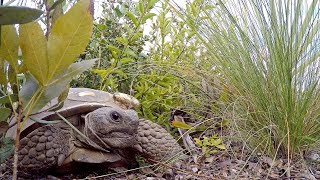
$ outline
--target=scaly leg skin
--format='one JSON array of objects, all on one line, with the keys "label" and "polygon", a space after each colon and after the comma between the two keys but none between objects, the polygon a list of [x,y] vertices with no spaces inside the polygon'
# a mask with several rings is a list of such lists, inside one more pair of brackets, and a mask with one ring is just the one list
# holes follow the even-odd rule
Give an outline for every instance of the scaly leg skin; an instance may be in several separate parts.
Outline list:
[{"label": "scaly leg skin", "polygon": [[19,162],[18,166],[19,170],[22,174],[27,173],[32,173],[41,174],[46,172],[57,165],[61,165],[68,153],[69,149],[70,132],[63,130],[58,126],[54,125],[47,125],[38,128],[31,132],[27,136],[20,140],[20,146],[18,158]]},{"label": "scaly leg skin", "polygon": [[135,147],[140,151],[141,155],[147,158],[147,159],[150,158],[157,161],[164,161],[177,159],[186,158],[186,156],[183,152],[183,150],[177,142],[164,128],[159,125],[148,120],[143,119],[139,119],[139,124],[137,136],[138,146]]}]

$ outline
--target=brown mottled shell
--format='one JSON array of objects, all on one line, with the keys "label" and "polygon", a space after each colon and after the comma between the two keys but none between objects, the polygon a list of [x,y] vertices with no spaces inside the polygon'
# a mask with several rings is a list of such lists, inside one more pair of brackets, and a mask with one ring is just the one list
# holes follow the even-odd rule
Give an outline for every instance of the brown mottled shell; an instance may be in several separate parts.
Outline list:
[{"label": "brown mottled shell", "polygon": [[[118,106],[122,108],[126,109],[134,107],[139,104],[138,100],[129,95],[121,93],[117,93],[113,94],[99,90],[95,90],[87,88],[70,88],[67,98],[64,102],[63,107],[56,111],[66,118],[78,114],[82,114],[90,112],[95,110],[101,107],[110,106]],[[30,116],[35,119],[40,119],[49,121],[52,120],[61,119],[53,112],[47,112],[48,108],[55,106],[58,102],[58,98],[54,98],[53,100],[49,102],[46,106],[39,111],[41,113]],[[22,129],[21,138],[25,136],[33,130],[42,125],[31,120],[27,119]],[[15,118],[12,118],[9,123],[9,126],[12,126],[7,132],[6,136],[9,137],[15,138],[16,127],[14,124],[16,123]]]}]

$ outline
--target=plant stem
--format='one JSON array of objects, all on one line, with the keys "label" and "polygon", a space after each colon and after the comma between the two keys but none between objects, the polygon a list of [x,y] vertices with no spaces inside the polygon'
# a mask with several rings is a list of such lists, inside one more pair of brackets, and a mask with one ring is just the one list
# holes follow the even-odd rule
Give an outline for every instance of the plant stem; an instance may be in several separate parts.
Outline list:
[{"label": "plant stem", "polygon": [[12,178],[13,180],[17,180],[18,168],[18,155],[19,147],[20,131],[21,131],[20,122],[22,118],[22,111],[21,106],[19,106],[18,111],[18,116],[16,117],[17,127],[16,135],[15,140],[14,158],[13,167],[13,174]]},{"label": "plant stem", "polygon": [[[30,103],[31,101],[30,106],[24,117],[23,112],[22,106],[20,101],[17,111],[18,111],[17,116],[15,116],[17,125],[16,135],[15,140],[14,159],[13,166],[13,174],[12,178],[13,180],[17,180],[18,170],[18,155],[19,149],[20,133],[23,126],[30,114],[35,104],[36,101],[37,103],[39,99],[44,91],[43,88],[39,88],[35,93],[35,95],[31,98]],[[22,118],[24,120],[21,122]],[[36,99],[33,98],[35,97]]]},{"label": "plant stem", "polygon": [[51,26],[50,25],[50,10],[51,10],[47,1],[47,0],[44,2],[45,8],[45,15],[46,27],[46,31],[45,35],[47,40],[48,40],[48,38],[50,31]]}]

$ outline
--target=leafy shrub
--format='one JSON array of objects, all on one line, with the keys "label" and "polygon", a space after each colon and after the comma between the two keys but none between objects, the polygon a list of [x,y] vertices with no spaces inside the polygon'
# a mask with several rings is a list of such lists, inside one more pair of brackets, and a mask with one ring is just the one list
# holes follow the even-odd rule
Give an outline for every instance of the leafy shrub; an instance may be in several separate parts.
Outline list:
[{"label": "leafy shrub", "polygon": [[[137,3],[129,1],[116,1],[103,4],[103,17],[95,24],[92,38],[86,52],[86,58],[91,58],[95,57],[100,59],[96,65],[93,71],[81,77],[77,80],[73,82],[73,86],[82,86],[105,90],[106,90],[109,85],[113,91],[119,91],[129,93],[131,84],[137,74],[138,63],[142,64],[145,58],[142,52],[145,39],[142,33],[142,27],[146,20],[152,17],[154,14],[149,12],[153,6],[152,1],[145,3],[141,2]],[[131,8],[135,5],[140,6],[139,10]],[[96,73],[99,76],[95,76]]]},{"label": "leafy shrub", "polygon": [[[99,89],[106,90],[108,86],[114,91],[119,91],[133,95],[140,101],[141,107],[137,110],[141,116],[169,127],[168,121],[171,108],[182,106],[186,104],[186,99],[190,99],[191,94],[185,90],[190,89],[189,85],[186,80],[188,79],[192,82],[191,77],[197,73],[193,71],[193,61],[197,56],[193,52],[197,50],[199,43],[190,44],[185,40],[190,40],[194,34],[186,29],[184,24],[173,17],[170,17],[169,7],[167,3],[163,3],[158,15],[152,13],[154,4],[158,1],[140,1],[136,3],[129,1],[118,1],[104,4],[104,15],[94,27],[94,32],[90,44],[87,49],[86,58],[90,58],[97,57],[101,58],[92,71],[84,73],[79,79],[73,81],[73,86],[81,86]],[[149,18],[152,23],[149,34],[144,33],[144,28]],[[197,92],[199,87],[199,82],[196,88],[190,88]],[[193,79],[200,80],[193,77]]]},{"label": "leafy shrub", "polygon": [[[1,27],[0,64],[0,86],[1,98],[0,105],[1,135],[4,135],[8,127],[8,118],[12,115],[12,124],[16,123],[17,130],[15,140],[13,179],[17,179],[17,172],[19,139],[20,131],[30,115],[38,111],[52,99],[64,94],[73,76],[75,76],[88,69],[94,64],[95,60],[91,60],[75,63],[73,63],[81,52],[85,49],[89,41],[92,30],[92,16],[88,10],[90,6],[90,1],[83,0],[78,2],[64,15],[59,17],[52,27],[49,23],[46,36],[38,22],[30,22],[40,16],[39,10],[19,7],[0,7],[0,13],[6,15],[0,22]],[[4,160],[12,151],[12,141],[2,137],[1,139],[0,160]],[[19,35],[14,25],[16,23],[25,23],[19,25]],[[19,47],[22,52],[22,57],[19,57],[18,53]],[[48,12],[54,9],[53,4]]]}]

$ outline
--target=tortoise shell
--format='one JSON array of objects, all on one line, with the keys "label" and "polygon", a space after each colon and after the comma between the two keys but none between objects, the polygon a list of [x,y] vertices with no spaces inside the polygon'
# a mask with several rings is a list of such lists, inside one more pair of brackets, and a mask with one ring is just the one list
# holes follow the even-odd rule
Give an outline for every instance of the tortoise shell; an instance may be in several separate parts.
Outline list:
[{"label": "tortoise shell", "polygon": [[[56,111],[61,115],[67,119],[70,119],[71,116],[85,114],[92,111],[102,107],[111,106],[117,106],[126,109],[133,108],[139,105],[138,100],[131,96],[123,93],[115,93],[113,94],[108,92],[86,88],[70,88],[68,95],[63,104],[62,108]],[[29,118],[50,121],[60,119],[56,113],[51,111],[46,111],[54,106],[58,104],[58,98],[54,98],[45,106],[38,112],[42,113],[36,113],[32,115],[24,122],[24,126],[22,127],[21,132],[20,139],[24,137],[28,134],[33,130],[43,125],[32,120]],[[11,118],[9,124],[9,128],[6,134],[7,137],[15,138],[16,132],[16,122],[15,118]],[[78,126],[77,123],[79,122],[71,122],[73,125]]]}]

